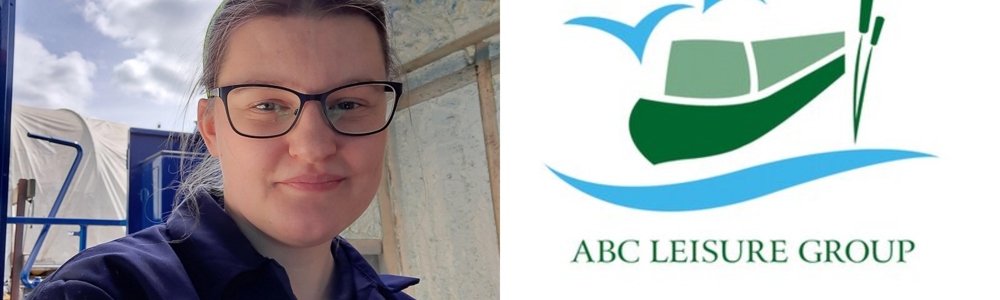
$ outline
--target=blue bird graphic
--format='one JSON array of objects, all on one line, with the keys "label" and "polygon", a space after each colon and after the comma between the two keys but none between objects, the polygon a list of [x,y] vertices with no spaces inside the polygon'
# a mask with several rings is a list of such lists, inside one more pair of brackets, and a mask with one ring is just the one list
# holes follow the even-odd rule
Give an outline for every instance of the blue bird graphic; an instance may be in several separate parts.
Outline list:
[{"label": "blue bird graphic", "polygon": [[[640,63],[642,62],[644,50],[650,36],[657,24],[670,14],[683,9],[691,8],[693,6],[681,4],[672,4],[657,9],[647,15],[634,27],[611,19],[590,16],[575,18],[566,22],[565,24],[586,26],[607,32],[621,40],[634,52]],[[713,2],[710,0],[706,0],[706,3]]]},{"label": "blue bird graphic", "polygon": [[[704,13],[712,7],[723,0],[704,0],[704,2],[703,13]],[[762,3],[766,4],[765,0],[758,0]]]}]

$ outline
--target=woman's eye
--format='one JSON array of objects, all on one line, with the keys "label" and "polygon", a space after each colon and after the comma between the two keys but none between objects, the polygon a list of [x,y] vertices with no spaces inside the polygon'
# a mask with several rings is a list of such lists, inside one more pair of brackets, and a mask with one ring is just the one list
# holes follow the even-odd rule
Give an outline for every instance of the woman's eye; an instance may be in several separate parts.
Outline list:
[{"label": "woman's eye", "polygon": [[262,102],[255,105],[254,108],[258,110],[267,111],[273,111],[278,109],[278,107],[275,103],[271,102]]},{"label": "woman's eye", "polygon": [[360,106],[361,105],[356,102],[348,101],[343,101],[345,102],[340,102],[336,104],[336,109],[343,110],[349,110],[354,109]]}]

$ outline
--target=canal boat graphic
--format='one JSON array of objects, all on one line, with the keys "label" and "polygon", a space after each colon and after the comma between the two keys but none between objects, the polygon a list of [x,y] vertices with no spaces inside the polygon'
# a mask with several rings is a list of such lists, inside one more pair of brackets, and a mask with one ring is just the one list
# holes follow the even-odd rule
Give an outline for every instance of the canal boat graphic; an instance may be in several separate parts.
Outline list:
[{"label": "canal boat graphic", "polygon": [[[706,105],[676,104],[640,98],[633,108],[629,120],[630,135],[637,149],[651,163],[656,164],[679,160],[712,156],[732,151],[751,143],[774,129],[809,103],[840,78],[845,72],[845,55],[839,54],[844,46],[844,32],[830,33],[748,42],[713,40],[675,40],[671,47],[665,89],[665,95],[706,101]],[[770,89],[776,91],[756,101],[730,105],[711,105],[712,100],[742,96]],[[814,69],[798,79],[779,87],[774,86],[809,68]]]},{"label": "canal boat graphic", "polygon": [[[845,51],[846,32],[826,32],[749,41],[709,40],[702,39],[676,40],[671,43],[663,88],[662,100],[642,97],[636,101],[628,117],[629,133],[634,146],[653,166],[681,160],[710,157],[737,150],[758,140],[782,124],[822,94],[845,74],[847,66]],[[897,149],[846,149],[784,158],[709,177],[680,182],[644,186],[609,184],[580,179],[546,166],[554,175],[580,192],[615,205],[641,210],[677,212],[717,208],[743,202],[836,174],[887,162],[934,156],[926,153]],[[603,17],[587,16],[571,19],[565,24],[590,27],[610,34],[628,46],[642,65],[646,43],[657,24],[670,14],[692,8],[684,4],[670,4],[654,10],[633,26]],[[873,0],[861,0],[860,37],[854,63],[852,124],[856,143],[872,56],[885,20],[879,15],[871,26]],[[706,0],[702,14],[721,1]],[[866,47],[867,56],[861,55]]]}]

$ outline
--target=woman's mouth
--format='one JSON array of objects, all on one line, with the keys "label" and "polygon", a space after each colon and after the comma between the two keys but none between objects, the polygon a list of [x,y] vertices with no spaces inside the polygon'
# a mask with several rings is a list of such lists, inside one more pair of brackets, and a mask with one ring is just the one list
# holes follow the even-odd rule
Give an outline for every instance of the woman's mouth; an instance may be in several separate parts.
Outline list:
[{"label": "woman's mouth", "polygon": [[327,191],[335,189],[346,179],[346,177],[329,174],[305,174],[280,181],[279,184],[287,186],[297,190],[314,192]]}]

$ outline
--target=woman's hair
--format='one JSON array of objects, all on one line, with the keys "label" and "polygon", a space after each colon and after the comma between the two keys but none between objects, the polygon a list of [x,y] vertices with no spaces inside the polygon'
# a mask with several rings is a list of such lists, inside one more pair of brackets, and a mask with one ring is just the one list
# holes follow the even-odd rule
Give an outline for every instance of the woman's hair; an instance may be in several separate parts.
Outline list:
[{"label": "woman's hair", "polygon": [[[207,91],[216,87],[218,77],[226,51],[229,38],[236,29],[253,18],[267,16],[290,17],[306,17],[320,19],[330,16],[343,15],[359,15],[364,16],[373,23],[379,36],[387,74],[390,78],[396,76],[396,60],[389,43],[386,10],[383,0],[223,0],[209,24],[205,39],[203,58],[203,69],[195,90]],[[191,163],[188,159],[182,159],[182,176],[177,188],[173,213],[178,213],[178,208],[185,204],[197,223],[198,206],[193,199],[202,191],[221,198],[223,187],[223,177],[218,158],[205,155],[196,157],[202,160]],[[207,153],[199,134],[190,134],[179,137],[181,149],[189,153]],[[214,99],[209,98],[207,114],[215,103]]]}]

